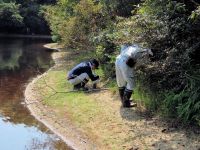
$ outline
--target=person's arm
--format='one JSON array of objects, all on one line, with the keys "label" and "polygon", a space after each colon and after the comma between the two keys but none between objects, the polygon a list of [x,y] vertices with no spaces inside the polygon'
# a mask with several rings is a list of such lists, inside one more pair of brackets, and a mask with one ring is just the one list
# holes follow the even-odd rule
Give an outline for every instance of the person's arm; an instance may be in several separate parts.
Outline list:
[{"label": "person's arm", "polygon": [[140,59],[146,56],[147,55],[152,55],[153,57],[153,54],[151,50],[152,49],[144,49],[140,47],[136,47],[138,48],[132,49],[131,56],[134,60]]},{"label": "person's arm", "polygon": [[121,44],[120,53],[121,53],[127,49],[128,47],[128,45],[124,45],[126,44],[122,45]]},{"label": "person's arm", "polygon": [[88,73],[89,78],[93,81],[95,81],[99,79],[99,76],[98,75],[94,75],[92,72],[91,68],[88,66],[85,68],[87,75]]}]

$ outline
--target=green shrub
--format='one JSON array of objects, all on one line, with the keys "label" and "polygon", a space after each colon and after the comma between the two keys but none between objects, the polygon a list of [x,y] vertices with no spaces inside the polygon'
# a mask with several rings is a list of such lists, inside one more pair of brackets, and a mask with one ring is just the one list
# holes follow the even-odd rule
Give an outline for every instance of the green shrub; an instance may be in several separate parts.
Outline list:
[{"label": "green shrub", "polygon": [[95,37],[96,39],[96,41],[94,41],[96,45],[96,52],[97,56],[101,63],[103,71],[104,71],[104,77],[107,78],[114,78],[115,76],[115,59],[117,54],[117,50],[119,53],[119,48],[112,42],[113,38],[112,35],[112,31],[107,31],[103,32],[100,32],[102,33],[98,35],[100,36]]}]

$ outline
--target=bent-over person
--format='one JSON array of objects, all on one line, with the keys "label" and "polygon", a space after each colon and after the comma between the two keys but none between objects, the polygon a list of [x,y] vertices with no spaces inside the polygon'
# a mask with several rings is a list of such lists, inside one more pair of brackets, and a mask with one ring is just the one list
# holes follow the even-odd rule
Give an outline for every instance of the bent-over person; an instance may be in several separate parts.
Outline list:
[{"label": "bent-over person", "polygon": [[134,86],[135,88],[134,75],[134,69],[133,69],[138,59],[148,54],[149,55],[153,55],[152,51],[149,49],[144,49],[140,47],[137,45],[132,45],[130,46],[122,46],[120,55],[117,56],[115,64],[116,74],[116,78],[120,96],[123,108],[124,107],[132,107],[131,102],[130,104],[130,99],[133,92]]}]

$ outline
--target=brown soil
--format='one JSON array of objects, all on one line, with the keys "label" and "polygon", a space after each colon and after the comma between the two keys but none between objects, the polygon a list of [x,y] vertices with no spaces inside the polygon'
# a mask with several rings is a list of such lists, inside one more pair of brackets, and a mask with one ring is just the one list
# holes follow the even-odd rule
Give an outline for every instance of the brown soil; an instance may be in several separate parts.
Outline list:
[{"label": "brown soil", "polygon": [[[106,90],[98,92],[88,94],[98,103],[99,107],[105,108],[105,115],[99,120],[94,120],[93,123],[94,128],[96,128],[96,135],[100,135],[103,131],[98,129],[106,128],[105,133],[107,129],[108,130],[112,130],[114,134],[110,137],[119,141],[127,141],[118,149],[131,150],[142,150],[146,149],[159,150],[170,150],[174,149],[183,150],[200,150],[200,137],[198,129],[196,132],[182,128],[175,122],[169,122],[165,120],[158,117],[151,117],[146,113],[141,111],[137,108],[122,108],[118,96],[113,94],[111,91]],[[34,84],[40,76],[38,76],[28,85],[25,91],[25,94],[27,106],[35,117],[42,122],[65,141],[66,143],[74,149],[84,149],[88,150],[99,149],[106,149],[110,146],[105,146],[105,147],[101,144],[95,142],[95,138],[87,137],[81,130],[74,126],[72,122],[69,121],[67,117],[66,118],[62,118],[57,115],[56,116],[56,112],[47,106],[43,105],[40,101],[41,98],[35,89]],[[52,69],[62,68],[63,62],[67,61],[62,57],[63,52],[58,52],[53,54],[54,59],[56,64]],[[100,121],[102,120],[106,121],[103,123]]]}]

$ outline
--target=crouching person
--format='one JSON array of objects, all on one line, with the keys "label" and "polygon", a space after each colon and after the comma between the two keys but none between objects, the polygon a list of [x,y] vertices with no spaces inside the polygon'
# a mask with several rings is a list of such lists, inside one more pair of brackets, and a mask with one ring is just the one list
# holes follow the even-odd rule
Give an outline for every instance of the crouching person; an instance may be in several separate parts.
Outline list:
[{"label": "crouching person", "polygon": [[97,86],[96,85],[100,80],[99,81],[99,76],[94,74],[93,71],[93,70],[98,69],[99,65],[99,62],[95,59],[93,59],[89,61],[82,62],[74,67],[68,74],[67,79],[71,85],[72,84],[74,86],[74,90],[82,90],[86,91],[89,89],[86,87],[85,86],[89,80],[90,78],[93,83],[93,87]]},{"label": "crouching person", "polygon": [[129,46],[124,46],[121,48],[121,52],[116,59],[115,65],[116,73],[116,78],[120,96],[123,108],[124,107],[129,107],[136,106],[136,104],[132,105],[131,106],[130,100],[133,90],[135,86],[134,77],[134,67],[138,59],[141,58],[146,55],[153,55],[152,51],[149,49],[144,49],[140,47],[137,45],[133,45]]}]

